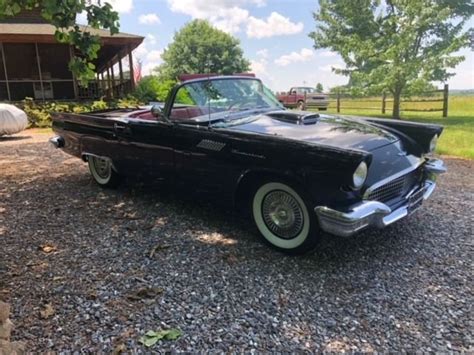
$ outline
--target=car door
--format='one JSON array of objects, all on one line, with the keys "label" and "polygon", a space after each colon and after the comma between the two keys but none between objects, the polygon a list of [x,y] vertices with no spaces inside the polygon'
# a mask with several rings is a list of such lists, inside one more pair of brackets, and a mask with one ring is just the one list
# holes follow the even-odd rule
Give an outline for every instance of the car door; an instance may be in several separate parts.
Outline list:
[{"label": "car door", "polygon": [[173,178],[174,172],[174,158],[173,145],[174,125],[163,119],[153,120],[147,120],[130,118],[125,120],[116,122],[114,128],[120,144],[120,154],[122,157],[120,164],[117,168],[121,172],[128,175],[139,175],[156,178],[161,180]]},{"label": "car door", "polygon": [[184,189],[190,189],[195,192],[202,193],[224,200],[231,198],[233,193],[232,184],[235,179],[236,170],[232,163],[231,148],[231,140],[226,136],[205,126],[201,126],[181,124],[177,124],[174,130],[175,158],[176,180],[177,184]]},{"label": "car door", "polygon": [[297,99],[297,93],[296,88],[291,88],[289,92],[288,93],[288,104],[292,105],[296,105]]}]

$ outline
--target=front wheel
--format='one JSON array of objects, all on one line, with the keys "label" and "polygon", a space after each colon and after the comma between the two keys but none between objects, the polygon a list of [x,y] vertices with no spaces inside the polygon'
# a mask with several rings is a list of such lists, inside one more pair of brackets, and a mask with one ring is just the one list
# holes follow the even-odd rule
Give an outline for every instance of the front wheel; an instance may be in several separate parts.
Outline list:
[{"label": "front wheel", "polygon": [[253,196],[251,209],[254,222],[262,237],[269,243],[278,250],[293,254],[300,254],[311,250],[316,246],[318,239],[318,230],[316,218],[313,213],[309,213],[308,205],[295,189],[284,183],[280,182],[268,182],[259,186],[256,190]]},{"label": "front wheel", "polygon": [[302,100],[298,101],[297,105],[297,109],[302,111],[305,110],[306,106],[304,102],[305,101],[300,101]]},{"label": "front wheel", "polygon": [[98,157],[94,156],[88,156],[88,164],[90,172],[92,176],[97,184],[103,187],[113,187],[117,186],[120,181],[120,177],[114,169],[111,160],[107,158]]}]

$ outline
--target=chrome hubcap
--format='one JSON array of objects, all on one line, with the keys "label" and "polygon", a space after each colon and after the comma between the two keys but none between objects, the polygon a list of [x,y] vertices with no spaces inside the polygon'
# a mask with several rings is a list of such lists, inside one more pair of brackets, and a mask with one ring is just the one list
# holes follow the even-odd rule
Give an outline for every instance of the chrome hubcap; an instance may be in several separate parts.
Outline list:
[{"label": "chrome hubcap", "polygon": [[290,194],[284,191],[272,191],[265,196],[262,203],[262,212],[264,221],[267,227],[277,236],[286,239],[291,239],[297,236],[301,232],[304,223],[303,212],[297,200]]},{"label": "chrome hubcap", "polygon": [[99,177],[105,179],[109,177],[110,173],[110,164],[109,160],[99,158],[95,157],[92,157],[93,161],[93,164],[96,172]]}]

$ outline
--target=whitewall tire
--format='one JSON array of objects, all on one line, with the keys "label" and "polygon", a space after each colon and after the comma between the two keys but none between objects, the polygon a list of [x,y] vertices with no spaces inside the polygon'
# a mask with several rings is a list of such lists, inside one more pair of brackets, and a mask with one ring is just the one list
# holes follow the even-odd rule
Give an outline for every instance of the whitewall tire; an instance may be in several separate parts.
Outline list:
[{"label": "whitewall tire", "polygon": [[92,176],[97,184],[103,187],[115,187],[119,183],[120,177],[116,172],[113,167],[112,161],[107,158],[98,157],[94,156],[88,156],[88,164],[90,172]]},{"label": "whitewall tire", "polygon": [[307,251],[313,249],[317,241],[317,224],[316,219],[308,209],[308,205],[305,201],[295,189],[284,183],[280,182],[267,182],[262,184],[256,189],[252,199],[251,207],[253,219],[257,228],[264,239],[273,246],[280,250],[291,253],[302,253]]}]

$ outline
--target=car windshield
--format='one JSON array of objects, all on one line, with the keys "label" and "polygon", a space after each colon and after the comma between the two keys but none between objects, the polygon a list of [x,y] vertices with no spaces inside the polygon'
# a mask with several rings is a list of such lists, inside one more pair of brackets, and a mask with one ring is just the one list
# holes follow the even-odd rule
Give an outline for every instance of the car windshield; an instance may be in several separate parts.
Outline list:
[{"label": "car windshield", "polygon": [[244,116],[248,116],[250,110],[257,112],[271,110],[278,110],[283,108],[272,92],[263,85],[260,80],[248,78],[224,78],[220,79],[201,80],[185,84],[177,91],[171,111],[171,119],[186,122],[192,121],[196,122],[222,120],[230,121],[235,120],[241,120]]}]

